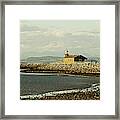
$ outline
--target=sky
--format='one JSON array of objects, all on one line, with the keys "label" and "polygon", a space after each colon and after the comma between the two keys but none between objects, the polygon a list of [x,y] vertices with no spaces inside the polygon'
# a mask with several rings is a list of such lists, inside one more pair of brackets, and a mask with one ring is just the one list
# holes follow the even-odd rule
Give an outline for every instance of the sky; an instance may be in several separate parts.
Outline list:
[{"label": "sky", "polygon": [[100,57],[100,21],[98,20],[21,20],[20,23],[20,57],[21,59],[25,59],[29,57],[33,57],[50,56],[54,56],[63,57],[64,55],[64,51],[67,50],[68,50],[70,54],[80,55],[81,54],[86,56],[87,57]]}]

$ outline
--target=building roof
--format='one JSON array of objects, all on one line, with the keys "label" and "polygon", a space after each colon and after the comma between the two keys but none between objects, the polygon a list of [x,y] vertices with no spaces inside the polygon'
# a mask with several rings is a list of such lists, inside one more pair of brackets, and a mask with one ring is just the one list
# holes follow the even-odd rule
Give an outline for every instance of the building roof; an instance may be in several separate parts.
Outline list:
[{"label": "building roof", "polygon": [[88,58],[82,55],[78,55],[74,57],[84,58],[82,59],[86,59]]},{"label": "building roof", "polygon": [[78,57],[82,59],[87,59],[85,56],[81,55],[73,55],[65,54],[64,58],[74,58]]}]

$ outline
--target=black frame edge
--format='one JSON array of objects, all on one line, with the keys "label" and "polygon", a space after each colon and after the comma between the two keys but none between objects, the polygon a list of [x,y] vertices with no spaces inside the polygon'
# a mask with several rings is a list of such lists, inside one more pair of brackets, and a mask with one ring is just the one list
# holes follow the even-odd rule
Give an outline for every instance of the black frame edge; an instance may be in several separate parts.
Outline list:
[{"label": "black frame edge", "polygon": [[22,0],[18,1],[20,0],[16,1],[11,1],[13,0],[9,1],[5,0],[1,2],[3,2],[3,4],[8,5],[89,5],[87,4],[92,5],[99,5],[97,4],[106,5],[113,5],[119,2],[120,1],[113,0],[115,1],[111,0],[106,0],[108,1],[104,0],[97,0],[99,1],[95,0],[84,0],[86,1],[80,0],[45,0],[35,1],[37,0],[33,1],[20,1]]},{"label": "black frame edge", "polygon": [[[82,115],[74,115],[70,117],[71,116],[65,115],[29,115],[31,116],[25,115],[15,115],[17,116],[11,115],[5,115],[5,104],[3,104],[3,101],[5,101],[5,94],[3,96],[3,93],[5,93],[5,89],[4,90],[5,83],[4,79],[5,79],[5,45],[5,11],[5,5],[16,5],[17,2],[17,5],[29,5],[33,4],[34,5],[38,4],[38,2],[41,5],[47,4],[51,5],[55,4],[53,5],[75,5],[78,4],[85,5],[90,3],[91,6],[94,2],[95,3],[94,5],[100,4],[111,5],[111,4],[115,5],[115,24],[115,60],[116,63],[115,68],[115,79],[118,79],[119,77],[119,67],[118,69],[119,63],[119,57],[118,59],[119,53],[119,28],[118,26],[120,22],[119,23],[120,18],[119,17],[120,5],[120,1],[111,2],[111,1],[92,1],[74,1],[68,4],[69,1],[62,1],[57,2],[53,1],[52,2],[44,1],[34,1],[34,4],[33,3],[32,1],[2,1],[1,6],[2,11],[1,14],[1,55],[4,57],[1,57],[1,69],[2,67],[1,76],[1,110],[1,118],[4,119],[108,119],[108,116],[109,116],[111,120],[111,118],[115,119],[119,119],[119,101],[116,97],[115,100],[115,115],[108,115],[96,116],[94,114],[94,117],[90,115],[91,116],[86,117]],[[116,89],[115,87],[115,97],[118,96],[119,96],[119,82],[120,81],[116,80],[115,85],[118,88]],[[73,3],[73,2],[77,2],[74,4]],[[42,3],[39,2],[44,2]]]},{"label": "black frame edge", "polygon": [[1,117],[4,118],[5,116],[5,86],[4,88],[5,84],[5,3],[3,2],[1,2],[1,57],[2,55],[1,60]]}]

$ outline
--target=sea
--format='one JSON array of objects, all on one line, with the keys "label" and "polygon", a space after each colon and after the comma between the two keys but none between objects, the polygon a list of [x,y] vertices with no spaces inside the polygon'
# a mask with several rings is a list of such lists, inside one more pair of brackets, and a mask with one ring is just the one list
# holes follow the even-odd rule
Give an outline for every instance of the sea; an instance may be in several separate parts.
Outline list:
[{"label": "sea", "polygon": [[83,89],[88,88],[93,84],[101,83],[100,82],[100,77],[98,76],[90,76],[76,75],[72,75],[52,73],[22,73],[21,71],[20,76],[20,96],[32,95],[36,95],[48,93],[49,92],[64,91],[78,89]]}]

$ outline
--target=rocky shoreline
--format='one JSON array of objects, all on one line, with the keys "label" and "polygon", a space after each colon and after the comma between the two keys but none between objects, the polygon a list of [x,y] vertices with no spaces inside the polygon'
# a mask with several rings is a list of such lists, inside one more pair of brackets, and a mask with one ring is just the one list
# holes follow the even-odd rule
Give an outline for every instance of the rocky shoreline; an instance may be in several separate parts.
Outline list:
[{"label": "rocky shoreline", "polygon": [[23,100],[100,100],[100,84],[94,84],[89,88],[82,89],[70,90],[62,91],[50,92],[42,94],[36,95],[32,95],[20,96],[20,99]]},{"label": "rocky shoreline", "polygon": [[99,76],[100,74],[100,64],[96,64],[84,62],[82,63],[81,61],[81,64],[21,64],[20,66],[21,72],[30,73],[59,73],[66,74],[81,75],[92,75]]}]

